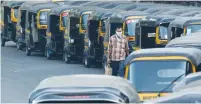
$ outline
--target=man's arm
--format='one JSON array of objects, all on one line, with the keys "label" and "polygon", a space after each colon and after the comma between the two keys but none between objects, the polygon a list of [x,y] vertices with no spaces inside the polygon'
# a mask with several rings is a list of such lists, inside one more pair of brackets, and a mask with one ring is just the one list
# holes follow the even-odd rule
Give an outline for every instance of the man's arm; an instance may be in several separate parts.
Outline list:
[{"label": "man's arm", "polygon": [[126,40],[125,44],[125,48],[126,56],[130,55],[129,54],[129,51],[128,40]]}]

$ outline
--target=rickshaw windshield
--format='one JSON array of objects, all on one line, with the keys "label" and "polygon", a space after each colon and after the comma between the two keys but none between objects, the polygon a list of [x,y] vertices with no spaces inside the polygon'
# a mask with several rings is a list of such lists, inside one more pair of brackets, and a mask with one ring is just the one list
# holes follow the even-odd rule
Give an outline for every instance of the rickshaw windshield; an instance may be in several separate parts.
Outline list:
[{"label": "rickshaw windshield", "polygon": [[186,35],[190,35],[192,33],[199,31],[201,28],[201,24],[194,24],[196,25],[191,25],[187,26],[187,28]]},{"label": "rickshaw windshield", "polygon": [[128,36],[135,36],[135,32],[136,22],[137,24],[138,20],[128,20],[126,21],[125,30],[125,35]]},{"label": "rickshaw windshield", "polygon": [[90,14],[86,14],[82,15],[82,29],[85,30],[87,29],[87,23],[89,15]]},{"label": "rickshaw windshield", "polygon": [[168,38],[168,34],[167,36],[168,32],[168,27],[163,26],[159,26],[159,39],[163,40],[167,40]]},{"label": "rickshaw windshield", "polygon": [[44,11],[40,12],[40,15],[39,20],[41,25],[47,25],[47,21],[48,11]]},{"label": "rickshaw windshield", "polygon": [[[138,92],[158,92],[165,88],[167,86],[174,80],[179,76],[185,73],[187,68],[188,62],[181,60],[168,60],[160,61],[157,60],[153,61],[137,61],[133,62],[130,66],[128,79],[134,86]],[[171,87],[166,90],[167,92],[171,92],[174,85],[174,83]],[[180,81],[180,80],[181,79],[177,80]],[[147,87],[148,86],[150,87]]]},{"label": "rickshaw windshield", "polygon": [[14,17],[17,18],[18,18],[18,9],[16,9],[18,8],[14,9]]}]

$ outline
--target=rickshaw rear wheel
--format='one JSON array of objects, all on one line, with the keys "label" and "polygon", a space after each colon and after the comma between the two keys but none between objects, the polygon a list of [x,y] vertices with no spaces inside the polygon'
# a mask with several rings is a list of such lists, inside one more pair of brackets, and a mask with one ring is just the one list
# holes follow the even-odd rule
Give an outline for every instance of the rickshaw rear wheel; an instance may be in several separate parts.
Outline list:
[{"label": "rickshaw rear wheel", "polygon": [[45,52],[47,53],[45,54],[48,60],[49,60],[53,57],[52,56],[48,51],[48,48],[46,48]]},{"label": "rickshaw rear wheel", "polygon": [[87,68],[90,68],[91,64],[91,59],[87,57],[85,57],[85,59],[84,63]]},{"label": "rickshaw rear wheel", "polygon": [[29,56],[31,55],[31,50],[28,49],[28,46],[26,46],[26,55]]},{"label": "rickshaw rear wheel", "polygon": [[5,39],[3,39],[2,35],[1,38],[1,46],[4,47],[5,45]]},{"label": "rickshaw rear wheel", "polygon": [[65,63],[69,63],[68,64],[70,63],[70,60],[68,56],[68,52],[66,51],[64,51],[64,59]]}]

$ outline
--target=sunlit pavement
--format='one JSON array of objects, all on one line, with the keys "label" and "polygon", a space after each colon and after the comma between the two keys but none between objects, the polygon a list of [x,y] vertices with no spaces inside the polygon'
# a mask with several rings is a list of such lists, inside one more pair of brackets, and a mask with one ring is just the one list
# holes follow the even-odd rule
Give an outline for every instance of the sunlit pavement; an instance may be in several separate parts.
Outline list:
[{"label": "sunlit pavement", "polygon": [[58,58],[53,60],[48,60],[41,54],[37,53],[33,53],[33,55],[31,56],[26,56],[24,51],[20,51],[16,49],[16,44],[12,42],[6,42],[6,43],[5,47],[1,47],[1,99],[2,103],[27,103],[29,94],[37,85],[39,82],[48,77],[53,76],[63,75],[80,74],[103,74],[104,70],[100,68],[86,68],[82,65],[78,63],[70,64],[65,64],[62,60]]}]

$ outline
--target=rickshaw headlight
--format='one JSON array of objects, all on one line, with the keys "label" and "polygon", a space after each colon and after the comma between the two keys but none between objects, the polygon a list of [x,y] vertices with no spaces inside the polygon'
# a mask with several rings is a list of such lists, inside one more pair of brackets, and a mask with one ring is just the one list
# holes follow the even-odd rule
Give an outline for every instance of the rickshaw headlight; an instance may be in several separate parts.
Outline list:
[{"label": "rickshaw headlight", "polygon": [[69,39],[69,43],[74,43],[74,39]]}]

